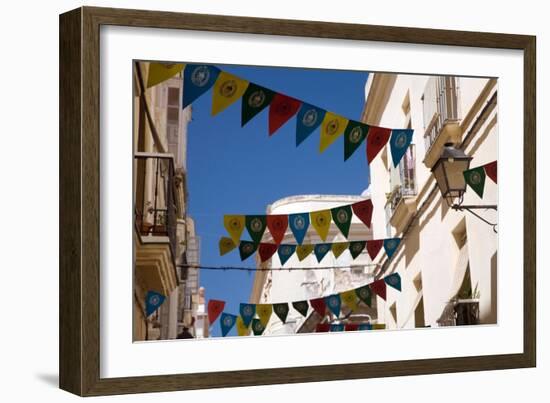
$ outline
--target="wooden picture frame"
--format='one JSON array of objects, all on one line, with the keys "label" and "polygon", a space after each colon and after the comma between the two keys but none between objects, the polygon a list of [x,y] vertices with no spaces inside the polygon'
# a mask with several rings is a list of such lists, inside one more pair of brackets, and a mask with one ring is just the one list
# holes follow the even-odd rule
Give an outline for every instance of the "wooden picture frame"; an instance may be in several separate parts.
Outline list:
[{"label": "wooden picture frame", "polygon": [[[536,44],[534,36],[365,25],[192,14],[151,11],[83,7],[60,15],[60,359],[60,388],[79,395],[85,396],[227,387],[395,376],[532,367],[536,365],[536,290],[535,283],[536,261],[536,152],[535,144],[536,76],[535,68]],[[523,311],[523,353],[496,355],[316,366],[117,378],[100,378],[99,258],[100,232],[99,112],[100,28],[103,24],[123,26],[324,38],[522,50],[524,63],[524,131],[523,135],[524,147]]]}]

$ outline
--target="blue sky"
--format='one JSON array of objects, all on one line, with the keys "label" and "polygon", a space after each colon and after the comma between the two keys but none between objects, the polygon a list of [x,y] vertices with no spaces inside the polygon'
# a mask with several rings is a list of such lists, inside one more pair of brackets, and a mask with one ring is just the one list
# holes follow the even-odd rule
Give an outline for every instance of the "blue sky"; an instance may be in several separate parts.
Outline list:
[{"label": "blue sky", "polygon": [[[220,237],[228,235],[223,226],[223,214],[265,214],[267,205],[286,196],[304,194],[360,194],[369,184],[369,174],[364,145],[357,150],[351,158],[344,162],[342,136],[323,153],[319,154],[319,128],[298,147],[295,146],[295,118],[291,119],[272,136],[268,136],[268,107],[241,129],[241,101],[239,100],[215,117],[211,115],[211,90],[193,102],[193,116],[188,129],[188,175],[189,215],[196,221],[196,230],[201,239],[201,265],[254,267],[253,256],[241,263],[237,249],[223,256],[219,256],[218,243]],[[358,121],[364,105],[364,89],[368,73],[362,72],[284,68],[216,65],[222,69],[255,83]],[[225,312],[238,315],[239,302],[248,302],[254,274],[241,271],[221,271],[201,270],[200,283],[205,287],[207,299],[220,299],[226,301]],[[219,324],[217,320],[212,329],[214,337],[220,335]],[[235,327],[229,335],[236,335]],[[244,231],[243,239],[249,235]]]}]

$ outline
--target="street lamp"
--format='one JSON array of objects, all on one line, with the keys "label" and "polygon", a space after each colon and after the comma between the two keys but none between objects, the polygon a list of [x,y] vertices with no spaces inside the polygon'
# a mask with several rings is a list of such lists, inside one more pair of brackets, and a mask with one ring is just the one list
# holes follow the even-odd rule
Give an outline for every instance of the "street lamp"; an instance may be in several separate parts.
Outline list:
[{"label": "street lamp", "polygon": [[464,210],[468,211],[481,220],[492,226],[495,233],[497,224],[491,223],[471,210],[476,209],[490,209],[497,210],[497,205],[463,205],[463,196],[466,189],[466,184],[463,172],[469,169],[472,158],[459,149],[455,148],[452,143],[446,143],[440,157],[431,170],[436,180],[438,186],[449,207],[460,212]]}]

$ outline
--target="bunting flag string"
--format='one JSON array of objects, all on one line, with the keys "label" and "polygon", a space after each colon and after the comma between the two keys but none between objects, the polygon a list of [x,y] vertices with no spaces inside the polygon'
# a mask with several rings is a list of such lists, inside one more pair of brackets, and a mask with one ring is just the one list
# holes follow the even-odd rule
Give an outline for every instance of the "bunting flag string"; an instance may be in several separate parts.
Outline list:
[{"label": "bunting flag string", "polygon": [[[261,262],[265,262],[277,253],[283,267],[294,253],[297,255],[299,261],[303,261],[313,252],[319,264],[330,250],[336,258],[340,257],[346,250],[349,250],[353,261],[366,249],[371,260],[374,260],[383,247],[387,256],[391,259],[401,242],[401,238],[388,238],[386,239],[364,240],[349,242],[322,243],[297,245],[289,244],[262,243],[257,244],[253,242],[244,240],[240,242],[238,248],[242,262],[257,251],[259,255]],[[231,238],[224,237],[219,240],[220,246],[220,254],[222,255],[233,249],[237,248]],[[224,246],[223,251],[222,249],[222,243]]]},{"label": "bunting flag string", "polygon": [[477,167],[469,169],[463,172],[464,179],[468,186],[474,190],[477,195],[481,198],[483,198],[484,191],[485,185],[485,180],[487,176],[495,183],[497,183],[497,161],[493,161],[493,162]]},{"label": "bunting flag string", "polygon": [[148,291],[148,292],[145,299],[146,304],[146,317],[148,317],[156,311],[162,305],[166,298],[165,296],[157,292],[153,291]]},{"label": "bunting flag string", "polygon": [[389,141],[394,165],[398,164],[412,140],[413,129],[393,129],[374,126],[352,120],[338,114],[251,82],[224,71],[212,65],[154,63],[150,67],[147,87],[153,87],[183,71],[183,108],[189,105],[212,88],[212,115],[216,115],[238,100],[242,99],[241,110],[241,126],[243,126],[269,106],[268,129],[269,136],[273,135],[276,131],[296,115],[296,146],[298,146],[320,126],[320,138],[319,149],[321,154],[340,137],[344,134],[344,161],[350,158],[366,138],[367,159],[369,164]]},{"label": "bunting flag string", "polygon": [[[359,309],[361,303],[371,307],[373,295],[377,295],[386,301],[387,296],[387,286],[393,287],[397,292],[401,292],[401,276],[397,273],[393,273],[385,277],[357,288],[307,300],[288,302],[254,304],[248,303],[240,303],[239,315],[233,315],[226,312],[221,312],[226,302],[219,300],[210,300],[208,306],[209,322],[213,323],[218,316],[222,332],[222,336],[226,336],[232,328],[236,325],[238,336],[247,336],[252,332],[256,336],[263,334],[274,313],[277,318],[284,324],[290,311],[290,306],[302,316],[307,318],[311,309],[323,318],[328,314],[338,319],[344,305],[353,312]],[[338,328],[327,328],[328,324],[322,324],[321,328],[317,328],[316,332],[325,331],[343,331],[370,330],[376,326],[381,329],[380,325],[367,325],[371,328],[356,324],[343,325],[339,323]],[[211,307],[215,311],[211,317]]]},{"label": "bunting flag string", "polygon": [[253,242],[257,244],[261,241],[267,229],[276,244],[280,244],[283,240],[288,227],[289,227],[298,245],[302,244],[310,225],[312,226],[323,241],[327,238],[332,221],[346,239],[348,237],[352,221],[354,215],[370,229],[373,210],[373,203],[369,198],[352,204],[343,205],[330,209],[285,215],[281,214],[271,215],[224,215],[224,226],[233,241],[234,247],[223,238],[223,245],[220,240],[219,248],[221,256],[237,246],[245,227]]}]

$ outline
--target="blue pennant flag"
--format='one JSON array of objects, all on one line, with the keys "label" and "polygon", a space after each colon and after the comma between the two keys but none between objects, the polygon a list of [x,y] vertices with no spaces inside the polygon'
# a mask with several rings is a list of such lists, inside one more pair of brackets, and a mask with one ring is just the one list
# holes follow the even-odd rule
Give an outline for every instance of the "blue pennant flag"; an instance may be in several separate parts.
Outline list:
[{"label": "blue pennant flag", "polygon": [[309,217],[309,213],[301,213],[297,214],[289,214],[289,225],[294,236],[298,244],[301,245],[304,239],[308,229],[310,222]]},{"label": "blue pennant flag", "polygon": [[296,146],[300,145],[322,122],[326,112],[327,111],[306,103],[303,103],[300,109],[297,114],[296,139]]},{"label": "blue pennant flag", "polygon": [[223,312],[221,315],[220,320],[220,325],[222,333],[222,336],[225,337],[233,327],[234,326],[236,322],[237,316]]},{"label": "blue pennant flag", "polygon": [[384,278],[384,281],[390,286],[399,291],[401,291],[401,278],[399,274],[398,273],[394,273]]},{"label": "blue pennant flag", "polygon": [[256,305],[254,304],[242,303],[240,305],[240,315],[245,326],[249,326],[256,313]]},{"label": "blue pennant flag", "polygon": [[399,245],[401,240],[400,238],[390,238],[384,240],[383,244],[385,251],[389,258],[391,258]]},{"label": "blue pennant flag", "polygon": [[330,327],[330,332],[340,332],[344,331],[345,326],[343,325],[345,324],[331,324]]},{"label": "blue pennant flag", "polygon": [[364,324],[360,324],[358,328],[360,330],[372,330],[372,325],[369,323],[362,323]]},{"label": "blue pennant flag", "polygon": [[394,166],[397,167],[402,158],[405,154],[408,148],[412,141],[413,135],[413,129],[393,129],[392,132],[390,142],[391,153]]},{"label": "blue pennant flag", "polygon": [[192,64],[187,64],[184,73],[182,108],[185,108],[211,88],[214,84],[220,72],[220,71],[217,67],[208,65]]},{"label": "blue pennant flag", "polygon": [[296,249],[296,245],[281,244],[278,249],[278,255],[281,262],[281,265],[284,265],[292,255],[293,254],[294,254]]},{"label": "blue pennant flag", "polygon": [[339,294],[336,294],[325,297],[325,301],[326,305],[333,314],[337,317],[340,315],[341,305],[341,299]]},{"label": "blue pennant flag", "polygon": [[147,317],[151,315],[153,313],[162,305],[165,300],[165,296],[157,292],[153,291],[149,291],[146,296],[146,315]]},{"label": "blue pennant flag", "polygon": [[314,248],[314,253],[316,257],[319,264],[324,257],[331,249],[331,244],[329,243],[325,243],[321,244],[316,244]]}]

